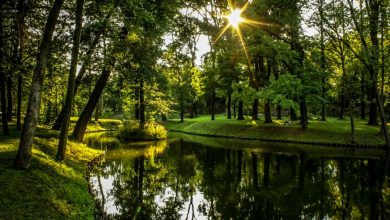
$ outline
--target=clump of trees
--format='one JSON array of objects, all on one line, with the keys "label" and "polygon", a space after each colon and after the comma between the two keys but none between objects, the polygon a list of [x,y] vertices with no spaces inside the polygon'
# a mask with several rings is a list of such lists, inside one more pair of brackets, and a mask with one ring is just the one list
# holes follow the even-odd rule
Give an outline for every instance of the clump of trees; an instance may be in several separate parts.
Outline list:
[{"label": "clump of trees", "polygon": [[[388,80],[389,56],[388,1],[369,0],[365,1],[342,0],[326,1],[322,0],[294,1],[271,0],[235,1],[233,8],[247,6],[242,16],[257,21],[256,25],[239,24],[248,57],[246,56],[236,29],[229,29],[217,40],[220,31],[228,22],[223,15],[229,13],[230,7],[227,1],[180,0],[170,1],[117,1],[62,0],[48,1],[5,0],[0,3],[0,92],[3,135],[9,135],[8,123],[16,116],[16,129],[21,129],[21,140],[14,166],[28,168],[31,155],[31,149],[37,124],[43,123],[52,125],[53,129],[61,130],[57,158],[64,161],[70,116],[79,116],[71,137],[82,142],[88,121],[102,117],[116,117],[137,120],[141,129],[148,121],[165,120],[170,117],[179,117],[181,121],[199,114],[209,114],[212,121],[217,113],[226,113],[226,118],[242,120],[246,114],[253,119],[271,123],[284,117],[299,121],[303,129],[307,129],[309,119],[314,118],[325,121],[328,115],[344,119],[346,115],[367,119],[367,124],[376,125],[380,123],[389,149],[388,133],[386,123],[389,112]],[[202,58],[200,65],[197,50],[199,39],[207,39],[211,48]],[[308,27],[317,30],[312,33],[307,32]]]}]

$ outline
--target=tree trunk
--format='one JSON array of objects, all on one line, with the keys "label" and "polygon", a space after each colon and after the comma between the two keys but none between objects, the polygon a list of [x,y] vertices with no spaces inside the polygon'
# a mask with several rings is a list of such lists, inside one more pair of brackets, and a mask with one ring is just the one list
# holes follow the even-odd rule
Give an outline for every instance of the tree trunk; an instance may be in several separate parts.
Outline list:
[{"label": "tree trunk", "polygon": [[75,86],[75,82],[77,67],[79,50],[81,33],[83,16],[83,8],[84,0],[76,0],[76,19],[75,24],[76,22],[75,29],[73,39],[73,45],[72,49],[70,69],[65,104],[63,108],[64,110],[63,119],[61,125],[60,135],[59,139],[58,150],[56,156],[56,160],[62,161],[66,159],[66,149],[68,138],[68,132],[71,112],[74,100]]},{"label": "tree trunk", "polygon": [[340,109],[339,118],[337,119],[342,120],[344,119],[345,101],[345,97],[343,93],[341,94]]},{"label": "tree trunk", "polygon": [[12,80],[11,76],[8,76],[6,81],[7,87],[7,118],[8,121],[12,121],[12,112],[13,108],[12,106],[13,102],[12,97]]},{"label": "tree trunk", "polygon": [[180,105],[180,122],[184,122],[184,105],[182,102]]},{"label": "tree trunk", "polygon": [[227,118],[230,119],[231,119],[232,114],[231,111],[231,100],[232,102],[231,97],[231,91],[228,91],[227,96],[227,107],[226,105],[227,111]]},{"label": "tree trunk", "polygon": [[233,117],[236,118],[236,101],[234,101],[233,106]]},{"label": "tree trunk", "polygon": [[[139,120],[140,119],[139,114],[140,116],[139,102],[139,98],[140,94],[139,92],[140,88],[136,86],[134,89],[134,99],[135,97],[134,112],[135,120]],[[134,82],[137,83],[137,82],[138,81]]]},{"label": "tree trunk", "polygon": [[2,69],[0,69],[0,79],[1,99],[1,105],[2,117],[2,121],[3,135],[8,136],[10,135],[9,132],[7,116],[6,111],[7,113],[6,105],[7,107],[6,99],[5,82],[4,77],[4,73]]},{"label": "tree trunk", "polygon": [[[324,30],[324,18],[323,9],[324,0],[319,0],[319,4],[320,24],[320,38],[321,58],[321,68],[323,75],[321,78],[321,86],[322,98],[325,99],[326,91],[326,84],[325,67],[326,63],[325,52]],[[327,103],[323,102],[321,104],[321,121],[326,121],[326,104]]]},{"label": "tree trunk", "polygon": [[17,110],[16,115],[17,119],[16,124],[16,130],[20,130],[21,128],[21,114],[22,96],[22,81],[23,81],[21,73],[19,73],[18,76],[17,94]]},{"label": "tree trunk", "polygon": [[[24,40],[24,34],[25,18],[26,14],[25,10],[27,5],[24,4],[27,3],[23,0],[19,0],[18,3],[18,15],[17,24],[14,26],[17,28],[18,38],[18,51],[17,62],[20,67],[24,66],[23,65]],[[16,124],[16,130],[20,130],[21,128],[21,116],[22,94],[22,79],[23,81],[22,74],[24,73],[24,69],[22,68],[18,70],[17,93],[17,106],[16,115],[17,119]]]},{"label": "tree trunk", "polygon": [[14,166],[20,168],[28,168],[30,164],[32,150],[33,138],[35,134],[36,127],[38,119],[41,97],[41,90],[47,64],[47,60],[50,50],[51,43],[52,41],[52,37],[59,13],[62,6],[64,0],[55,0],[54,4],[48,16],[48,17],[36,61],[36,67],[33,76],[29,98],[29,101],[21,135],[19,146],[16,158],[14,162]]},{"label": "tree trunk", "polygon": [[351,142],[352,144],[356,143],[355,139],[356,141],[355,135],[356,137],[355,132],[355,128],[353,116],[354,115],[350,114],[351,130]]},{"label": "tree trunk", "polygon": [[281,120],[282,118],[282,108],[279,104],[277,107],[277,120]]},{"label": "tree trunk", "polygon": [[253,102],[252,111],[252,120],[258,120],[258,106],[259,102],[258,98],[255,98]]},{"label": "tree trunk", "polygon": [[244,120],[243,109],[243,102],[244,101],[240,100],[238,106],[238,113],[237,120]]},{"label": "tree trunk", "polygon": [[360,105],[360,118],[362,119],[366,119],[366,115],[365,110],[366,106],[365,99],[365,93],[366,87],[364,77],[365,79],[364,72],[365,71],[362,71],[361,88]]},{"label": "tree trunk", "polygon": [[99,104],[101,99],[99,97],[99,99],[94,110],[94,121],[97,122],[98,122],[99,118],[100,110],[99,112],[100,108],[100,104]]},{"label": "tree trunk", "polygon": [[77,141],[82,142],[89,121],[92,115],[93,111],[97,104],[105,86],[111,73],[111,71],[115,64],[115,60],[114,58],[110,58],[108,62],[104,67],[95,87],[94,88],[85,107],[82,112],[77,122],[72,135]]},{"label": "tree trunk", "polygon": [[[0,65],[0,91],[1,95],[0,96],[1,102],[2,122],[3,133],[5,136],[9,136],[9,131],[7,117],[6,111],[7,113],[6,105],[7,107],[6,99],[5,78],[5,73],[3,67],[3,65]],[[4,56],[5,56],[3,48],[4,42],[3,20],[3,13],[2,15],[3,10],[3,6],[4,2],[2,1],[0,4],[0,60],[5,60]]]},{"label": "tree trunk", "polygon": [[140,124],[140,128],[143,129],[146,122],[145,115],[145,105],[144,88],[144,80],[141,76],[140,84],[140,88],[139,92],[140,96],[139,101],[139,108],[140,114],[139,118]]},{"label": "tree trunk", "polygon": [[215,93],[214,88],[211,95],[211,120],[215,120]]},{"label": "tree trunk", "polygon": [[290,120],[293,121],[297,120],[297,116],[293,108],[291,106],[290,109]]},{"label": "tree trunk", "polygon": [[370,95],[369,114],[369,118],[368,125],[378,125],[377,114],[377,105],[376,94],[375,90],[377,90],[377,85],[372,84],[370,90]]},{"label": "tree trunk", "polygon": [[300,121],[302,129],[306,129],[308,125],[308,121],[307,110],[306,100],[304,98],[300,103],[300,112],[301,114]]},{"label": "tree trunk", "polygon": [[264,111],[265,123],[272,123],[272,118],[271,113],[270,102],[267,98],[265,105],[264,103]]},{"label": "tree trunk", "polygon": [[[74,93],[73,96],[75,96],[82,79],[84,76],[86,72],[87,67],[90,65],[90,60],[93,53],[98,43],[102,33],[102,29],[98,32],[97,32],[95,37],[86,54],[86,56],[85,60],[82,65],[75,79]],[[63,119],[65,109],[63,107],[60,112],[60,113],[56,119],[56,120],[52,127],[53,130],[59,130],[61,126],[61,123]]]}]

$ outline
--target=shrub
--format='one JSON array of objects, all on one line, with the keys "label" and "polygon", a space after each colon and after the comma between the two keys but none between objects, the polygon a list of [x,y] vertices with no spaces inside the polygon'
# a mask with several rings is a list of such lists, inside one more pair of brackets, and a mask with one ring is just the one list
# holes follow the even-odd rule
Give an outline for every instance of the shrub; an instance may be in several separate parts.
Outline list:
[{"label": "shrub", "polygon": [[162,125],[158,123],[154,122],[147,122],[142,130],[139,127],[139,122],[135,121],[125,121],[122,126],[119,130],[119,138],[123,140],[157,140],[166,139],[167,137],[167,132],[166,128]]}]

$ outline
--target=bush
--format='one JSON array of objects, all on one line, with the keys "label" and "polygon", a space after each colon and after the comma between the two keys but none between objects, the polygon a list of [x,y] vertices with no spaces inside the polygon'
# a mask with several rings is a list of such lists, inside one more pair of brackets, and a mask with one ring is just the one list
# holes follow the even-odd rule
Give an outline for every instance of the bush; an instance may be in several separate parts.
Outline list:
[{"label": "bush", "polygon": [[139,127],[139,122],[135,121],[127,121],[123,123],[123,125],[119,130],[119,138],[123,140],[157,140],[166,139],[167,137],[167,132],[166,128],[162,125],[158,123],[154,122],[147,122],[142,130]]}]

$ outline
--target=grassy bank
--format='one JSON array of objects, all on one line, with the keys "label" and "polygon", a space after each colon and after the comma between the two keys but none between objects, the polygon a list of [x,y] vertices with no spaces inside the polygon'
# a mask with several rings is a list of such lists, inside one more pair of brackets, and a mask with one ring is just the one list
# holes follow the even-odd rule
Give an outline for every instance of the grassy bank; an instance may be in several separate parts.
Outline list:
[{"label": "grassy bank", "polygon": [[[20,134],[19,132],[13,132],[11,136],[6,138],[0,135],[0,215],[0,219],[94,219],[95,209],[95,205],[93,197],[89,193],[88,186],[88,182],[86,181],[87,163],[102,153],[101,151],[89,148],[84,144],[68,141],[67,155],[67,159],[66,163],[60,163],[55,160],[55,156],[57,148],[59,132],[47,129],[43,127],[38,127],[34,140],[33,155],[30,168],[27,170],[15,170],[11,165],[16,155]],[[88,131],[108,130],[117,126],[120,121],[106,119],[89,125]],[[11,125],[11,131],[14,131],[14,126]]]},{"label": "grassy bank", "polygon": [[[340,120],[333,118],[328,118],[326,122],[320,121],[309,121],[309,126],[307,130],[302,130],[299,121],[292,122],[285,125],[285,120],[274,120],[272,124],[265,124],[262,120],[254,121],[248,119],[241,121],[234,119],[226,119],[226,116],[220,115],[213,121],[210,120],[210,116],[202,116],[192,119],[187,119],[182,123],[176,120],[169,121],[167,125],[170,130],[186,132],[192,134],[211,135],[238,138],[273,140],[295,141],[324,143],[349,144],[351,141],[351,129],[349,120]],[[355,120],[356,141],[358,144],[375,145],[381,145],[385,144],[383,135],[379,134],[380,126],[371,126],[367,125],[367,121],[359,120]]]}]

